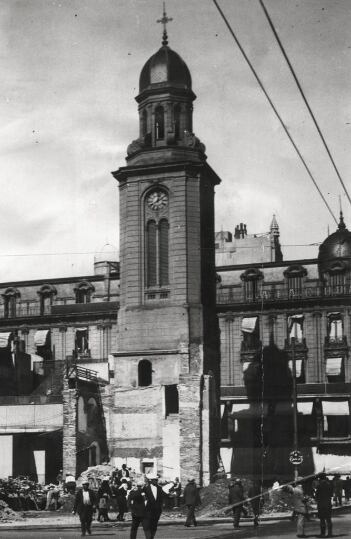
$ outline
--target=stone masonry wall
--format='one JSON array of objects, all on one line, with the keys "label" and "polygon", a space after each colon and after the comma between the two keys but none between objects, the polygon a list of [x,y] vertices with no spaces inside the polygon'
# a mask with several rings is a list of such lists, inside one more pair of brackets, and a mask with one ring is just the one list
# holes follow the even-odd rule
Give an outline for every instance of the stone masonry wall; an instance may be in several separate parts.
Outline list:
[{"label": "stone masonry wall", "polygon": [[69,389],[67,378],[64,381],[64,387],[62,395],[63,399],[63,473],[72,473],[72,475],[76,475],[77,461],[76,426],[77,426],[77,393],[76,389]]}]

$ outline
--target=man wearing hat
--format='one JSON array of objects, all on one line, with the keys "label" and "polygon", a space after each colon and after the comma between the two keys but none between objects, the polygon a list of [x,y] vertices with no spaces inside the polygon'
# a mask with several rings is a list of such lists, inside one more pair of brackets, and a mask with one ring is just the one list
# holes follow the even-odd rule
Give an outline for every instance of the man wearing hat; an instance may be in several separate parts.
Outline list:
[{"label": "man wearing hat", "polygon": [[197,526],[197,523],[195,515],[195,509],[197,505],[200,505],[201,501],[198,489],[194,478],[189,478],[186,486],[185,486],[183,495],[184,497],[184,502],[188,509],[187,516],[185,524],[186,527],[190,527],[192,525]]},{"label": "man wearing hat", "polygon": [[144,485],[144,481],[141,480],[140,479],[132,489],[128,498],[128,505],[131,512],[132,520],[132,524],[130,532],[130,539],[136,539],[139,526],[141,523],[143,528],[146,539],[150,539],[151,533],[149,527],[149,520],[147,519],[146,506],[145,504],[146,500],[145,492],[143,491]]},{"label": "man wearing hat", "polygon": [[303,485],[303,477],[297,477],[293,485],[283,485],[282,490],[289,492],[292,496],[293,506],[294,512],[297,516],[297,537],[302,538],[306,538],[305,531],[305,526],[306,518],[308,515],[307,498],[305,495]]},{"label": "man wearing hat", "polygon": [[158,484],[158,475],[152,472],[146,476],[149,484],[144,488],[146,503],[146,510],[147,528],[149,529],[150,535],[146,537],[152,539],[156,536],[158,522],[162,512],[163,502],[163,492],[162,488]]},{"label": "man wearing hat", "polygon": [[333,486],[331,482],[327,477],[327,476],[324,472],[319,474],[319,479],[315,494],[315,498],[317,503],[317,511],[318,517],[320,521],[320,528],[321,532],[319,537],[326,537],[326,527],[328,531],[327,537],[332,537],[332,522],[331,518],[332,514],[332,504],[331,499],[333,495]]},{"label": "man wearing hat", "polygon": [[84,480],[82,484],[82,489],[77,492],[72,512],[74,514],[78,513],[80,519],[81,525],[81,535],[85,536],[87,532],[91,536],[91,526],[93,514],[96,508],[96,501],[94,492],[89,488],[89,480]]},{"label": "man wearing hat", "polygon": [[228,500],[229,504],[233,506],[232,508],[233,514],[233,524],[234,528],[239,528],[241,514],[244,510],[243,501],[244,503],[244,490],[240,479],[236,479],[229,484]]}]

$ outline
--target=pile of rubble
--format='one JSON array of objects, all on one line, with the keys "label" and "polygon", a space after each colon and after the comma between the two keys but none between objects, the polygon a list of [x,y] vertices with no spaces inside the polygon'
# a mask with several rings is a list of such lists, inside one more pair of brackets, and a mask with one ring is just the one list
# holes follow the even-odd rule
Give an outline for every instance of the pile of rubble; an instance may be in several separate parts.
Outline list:
[{"label": "pile of rubble", "polygon": [[9,522],[21,520],[23,519],[23,517],[22,513],[17,512],[13,510],[2,500],[0,500],[0,522]]},{"label": "pile of rubble", "polygon": [[81,474],[77,480],[77,486],[81,487],[84,480],[88,480],[90,484],[90,488],[98,489],[104,477],[111,477],[114,471],[115,471],[115,467],[106,463],[90,467],[89,467]]},{"label": "pile of rubble", "polygon": [[46,492],[43,486],[31,480],[25,476],[19,476],[19,477],[0,480],[0,501],[4,502],[7,506],[14,511],[18,511],[39,510],[45,507],[46,497]]}]

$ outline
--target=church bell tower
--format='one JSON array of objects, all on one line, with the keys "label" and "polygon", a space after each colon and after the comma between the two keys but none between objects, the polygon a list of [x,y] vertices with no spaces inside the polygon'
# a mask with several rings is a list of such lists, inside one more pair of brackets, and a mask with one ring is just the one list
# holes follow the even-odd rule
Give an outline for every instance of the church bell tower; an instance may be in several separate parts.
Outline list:
[{"label": "church bell tower", "polygon": [[113,417],[111,424],[112,454],[117,465],[125,461],[139,472],[146,472],[152,469],[167,479],[194,477],[199,484],[207,484],[217,469],[218,440],[219,354],[219,340],[215,291],[214,216],[214,190],[220,179],[206,162],[205,147],[193,133],[192,119],[194,95],[189,69],[181,57],[168,46],[166,25],[169,20],[164,12],[162,20],[164,27],[162,46],[146,63],[141,71],[137,98],[139,118],[139,137],[128,146],[126,164],[112,174],[119,181],[120,203],[120,258],[121,274],[117,353],[115,357],[115,387]]}]

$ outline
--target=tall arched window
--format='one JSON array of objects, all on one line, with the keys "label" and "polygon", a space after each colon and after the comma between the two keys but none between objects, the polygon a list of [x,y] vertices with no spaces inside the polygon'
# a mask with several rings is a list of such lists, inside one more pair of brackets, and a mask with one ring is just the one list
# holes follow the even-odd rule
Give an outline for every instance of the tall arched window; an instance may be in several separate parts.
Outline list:
[{"label": "tall arched window", "polygon": [[181,109],[179,104],[174,106],[174,126],[175,138],[178,139],[180,138],[180,123]]},{"label": "tall arched window", "polygon": [[157,237],[156,221],[148,221],[146,229],[146,247],[147,269],[147,275],[146,279],[148,287],[157,286],[157,242],[156,235]]},{"label": "tall arched window", "polygon": [[51,307],[53,302],[53,298],[57,293],[57,291],[55,287],[49,284],[45,285],[44,284],[38,292],[38,294],[40,298],[40,315],[44,315],[52,313],[51,312]]},{"label": "tall arched window", "polygon": [[91,295],[93,291],[94,293],[94,288],[90,283],[86,281],[82,281],[82,282],[78,284],[78,286],[74,288],[74,289],[76,296],[76,303],[85,304],[90,303],[91,299]]},{"label": "tall arched window", "polygon": [[152,383],[152,365],[150,361],[146,360],[141,360],[138,365],[138,385],[143,387],[150,386]]},{"label": "tall arched window", "polygon": [[11,287],[7,289],[3,295],[4,301],[4,317],[7,318],[15,318],[17,314],[17,308],[18,298],[20,298],[20,292],[16,289]]},{"label": "tall arched window", "polygon": [[158,106],[155,110],[155,132],[156,138],[157,140],[165,138],[164,137],[164,109],[162,106]]},{"label": "tall arched window", "polygon": [[142,135],[144,136],[147,134],[148,130],[148,115],[147,110],[144,109],[143,113],[142,114]]},{"label": "tall arched window", "polygon": [[[151,288],[164,287],[169,285],[169,223],[168,219],[169,211],[169,199],[168,192],[162,188],[159,187],[149,190],[145,197],[145,282],[146,288]],[[152,300],[158,297],[163,299],[169,295],[155,296],[155,291],[149,292],[147,297]],[[168,294],[168,292],[162,291],[162,294]],[[153,294],[151,299],[149,294]]]},{"label": "tall arched window", "polygon": [[167,219],[161,219],[159,223],[159,254],[159,285],[164,286],[169,284],[169,227]]}]

